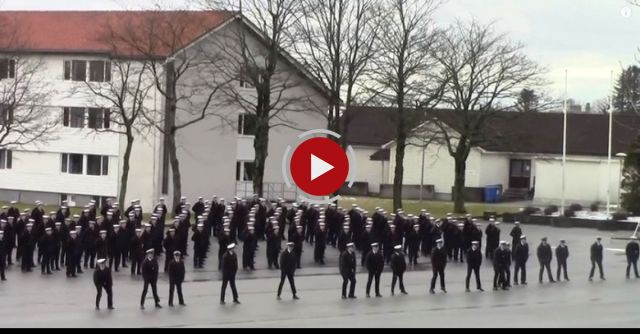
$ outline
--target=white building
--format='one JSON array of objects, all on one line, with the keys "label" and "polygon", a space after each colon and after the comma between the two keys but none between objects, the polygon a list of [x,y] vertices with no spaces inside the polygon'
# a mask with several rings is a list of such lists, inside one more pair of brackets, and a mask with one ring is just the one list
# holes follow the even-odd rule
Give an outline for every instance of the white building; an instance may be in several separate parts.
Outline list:
[{"label": "white building", "polygon": [[[563,113],[532,113],[520,114],[506,113],[490,124],[490,131],[495,134],[496,140],[471,149],[466,165],[466,185],[469,199],[483,201],[483,190],[486,186],[500,185],[504,192],[502,196],[513,199],[525,199],[533,195],[533,200],[542,203],[558,203],[562,196],[562,137]],[[616,114],[613,122],[612,156],[611,168],[607,165],[608,143],[608,115],[601,114],[569,113],[567,123],[566,202],[588,203],[597,201],[606,202],[609,191],[611,203],[618,203],[620,187],[622,160],[617,154],[627,152],[631,143],[636,139],[640,118],[634,115]],[[454,161],[444,144],[436,143],[428,146],[424,151],[425,161],[423,166],[422,161],[423,149],[417,146],[408,146],[404,157],[404,186],[407,197],[416,198],[416,190],[423,177],[425,186],[431,191],[424,197],[450,200],[454,179]],[[393,184],[393,173],[395,166],[395,144],[393,140],[394,131],[389,130],[396,122],[392,120],[393,108],[356,107],[353,114],[356,119],[348,129],[353,133],[346,135],[356,142],[367,143],[366,152],[370,152],[384,139],[388,139],[387,143],[378,146],[379,150],[370,159],[370,168],[381,172],[382,178],[372,181],[373,184]],[[365,174],[358,181],[371,182],[370,175]],[[456,128],[454,122],[445,121],[453,132]],[[360,126],[357,120],[365,120],[366,126]]]},{"label": "white building", "polygon": [[[51,117],[59,122],[52,132],[54,139],[41,143],[17,147],[11,146],[0,152],[0,200],[17,200],[25,203],[41,200],[48,204],[57,204],[65,198],[75,205],[84,205],[92,198],[117,197],[126,139],[120,133],[96,132],[94,128],[117,127],[109,118],[113,116],[86,94],[86,82],[108,81],[116,75],[110,65],[112,60],[122,58],[100,39],[107,24],[139,22],[155,15],[169,21],[180,15],[192,15],[207,25],[195,23],[186,33],[189,38],[183,42],[185,55],[193,54],[191,50],[217,47],[212,43],[227,31],[233,29],[252,29],[238,23],[238,17],[224,12],[112,12],[0,12],[0,16],[11,19],[22,31],[20,57],[37,59],[43,62],[41,77],[54,92],[47,105]],[[254,154],[251,115],[244,115],[242,107],[213,102],[225,115],[225,119],[210,117],[178,132],[176,138],[182,177],[182,194],[192,200],[199,196],[232,197],[237,194],[252,193],[251,182]],[[301,131],[326,127],[326,119],[323,113],[327,104],[323,86],[314,80],[290,56],[282,54],[282,67],[298,80],[296,85],[282,94],[287,95],[305,94],[318,109],[307,112],[283,112],[282,116],[292,127],[275,127],[270,131],[269,152],[264,173],[270,197],[282,196],[284,184],[281,173],[282,156],[286,147]],[[151,129],[136,138],[133,149],[126,202],[138,198],[147,210],[163,195],[170,202],[172,192],[170,168],[163,149],[164,140],[161,131]],[[150,113],[163,114],[166,102],[153,87],[144,103]],[[179,107],[183,111],[203,97],[196,95],[188,101],[181,101]],[[195,68],[183,76],[185,81],[191,80],[203,74]],[[256,34],[250,34],[250,42],[256,49],[262,45]],[[17,55],[5,48],[3,59],[11,59]],[[175,55],[165,53],[157,56],[164,60]],[[294,198],[295,188],[284,194]],[[246,95],[256,94],[250,89],[246,89]],[[239,81],[228,85],[243,85]]]}]

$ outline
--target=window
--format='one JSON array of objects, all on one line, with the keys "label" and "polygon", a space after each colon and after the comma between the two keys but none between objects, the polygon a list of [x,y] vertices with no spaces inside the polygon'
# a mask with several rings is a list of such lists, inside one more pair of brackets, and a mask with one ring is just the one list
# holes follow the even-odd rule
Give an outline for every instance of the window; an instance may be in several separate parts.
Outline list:
[{"label": "window", "polygon": [[63,173],[76,174],[83,174],[83,155],[79,154],[69,154],[63,153],[62,155],[61,170]]},{"label": "window", "polygon": [[15,78],[15,60],[13,59],[0,59],[0,79]]},{"label": "window", "polygon": [[87,175],[94,175],[98,176],[103,175],[109,175],[109,157],[101,155],[87,155]]},{"label": "window", "polygon": [[239,117],[238,130],[238,134],[245,135],[255,135],[256,129],[256,122],[257,116],[254,114],[240,114]]},{"label": "window", "polygon": [[106,82],[110,81],[111,71],[111,66],[110,62],[100,61],[89,61],[89,81],[96,82]]},{"label": "window", "polygon": [[1,150],[0,151],[0,169],[11,169],[12,167],[12,151],[4,149],[3,149]]},{"label": "window", "polygon": [[239,181],[253,181],[253,180],[255,173],[255,164],[254,162],[244,161],[238,161],[236,167],[236,180]]},{"label": "window", "polygon": [[64,108],[63,120],[63,124],[65,127],[80,128],[84,128],[85,118],[85,109],[83,108],[69,107]]},{"label": "window", "polygon": [[80,81],[86,81],[86,68],[87,66],[86,61],[74,60],[72,61],[65,61],[64,69],[65,71],[64,76],[65,80]]},{"label": "window", "polygon": [[255,88],[255,86],[250,82],[252,81],[243,78],[239,80],[239,87],[249,89]]},{"label": "window", "polygon": [[7,125],[13,123],[14,113],[13,114],[13,109],[11,106],[5,105],[0,105],[0,125]]},{"label": "window", "polygon": [[110,124],[109,113],[109,109],[95,108],[89,108],[88,117],[88,127],[94,129],[109,128]]}]

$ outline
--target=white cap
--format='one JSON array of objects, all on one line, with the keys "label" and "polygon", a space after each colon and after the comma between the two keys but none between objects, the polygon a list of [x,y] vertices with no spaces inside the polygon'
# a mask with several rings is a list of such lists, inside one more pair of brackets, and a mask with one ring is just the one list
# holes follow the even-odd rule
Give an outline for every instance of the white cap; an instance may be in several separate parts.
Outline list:
[{"label": "white cap", "polygon": [[97,264],[104,264],[106,261],[106,259],[98,259],[97,262]]},{"label": "white cap", "polygon": [[151,249],[146,250],[146,254],[152,254],[154,253],[154,249],[153,248],[149,248]]},{"label": "white cap", "polygon": [[236,244],[234,243],[232,243],[228,245],[227,248],[228,249],[232,249],[236,247]]},{"label": "white cap", "polygon": [[442,240],[444,239],[440,238],[436,240],[436,243],[441,243],[444,241]]},{"label": "white cap", "polygon": [[345,246],[349,247],[353,247],[354,245],[354,243],[352,242],[349,243]]},{"label": "white cap", "polygon": [[401,250],[402,249],[402,245],[399,244],[393,247],[395,248],[393,249],[397,250]]}]

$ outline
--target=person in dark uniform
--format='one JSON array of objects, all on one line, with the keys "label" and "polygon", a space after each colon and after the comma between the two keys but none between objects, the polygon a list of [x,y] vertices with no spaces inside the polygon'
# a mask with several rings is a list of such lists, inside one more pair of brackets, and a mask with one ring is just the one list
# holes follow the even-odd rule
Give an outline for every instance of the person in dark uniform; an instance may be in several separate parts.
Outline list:
[{"label": "person in dark uniform", "polygon": [[157,260],[156,260],[153,247],[146,251],[146,257],[142,263],[142,273],[144,284],[141,298],[140,303],[140,308],[144,310],[144,305],[149,285],[151,286],[156,308],[161,308],[160,301],[157,291],[157,283],[159,271]]},{"label": "person in dark uniform", "polygon": [[540,263],[539,283],[543,283],[543,274],[545,269],[547,270],[548,278],[551,283],[555,283],[550,268],[550,264],[552,260],[552,254],[551,246],[547,242],[547,238],[545,237],[541,239],[541,242],[537,249],[537,256]]},{"label": "person in dark uniform", "polygon": [[481,286],[480,273],[480,269],[482,262],[482,256],[480,248],[479,241],[471,241],[471,248],[467,252],[467,274],[465,283],[466,285],[466,292],[470,292],[470,280],[472,272],[475,276],[476,282],[476,287],[478,291],[484,291]]},{"label": "person in dark uniform", "polygon": [[505,253],[506,251],[505,262],[504,270],[505,274],[505,280],[507,287],[511,288],[511,265],[513,261],[512,254],[512,249],[511,245],[507,240],[506,245]]},{"label": "person in dark uniform", "polygon": [[12,254],[14,249],[16,245],[15,228],[14,224],[17,219],[11,213],[9,208],[9,214],[7,218],[7,223],[3,229],[5,241],[4,242],[4,247],[6,262],[7,265],[13,265]]},{"label": "person in dark uniform", "polygon": [[562,268],[564,271],[564,277],[566,281],[570,281],[568,277],[567,270],[567,260],[569,256],[569,250],[566,244],[565,240],[560,240],[560,244],[556,248],[555,252],[557,261],[557,278],[556,276],[557,281],[561,281],[560,276]]},{"label": "person in dark uniform", "polygon": [[638,240],[636,236],[632,236],[630,241],[627,245],[625,250],[625,254],[627,259],[626,278],[629,279],[630,277],[630,269],[633,264],[634,271],[636,278],[640,278],[638,274],[637,265],[638,259],[640,255],[640,248],[638,245]]},{"label": "person in dark uniform", "polygon": [[[185,276],[185,267],[184,263],[181,259],[181,251],[175,250],[171,261],[168,267],[169,277],[169,285],[170,283],[169,292],[169,307],[173,307],[174,290],[177,290],[179,305],[186,306],[183,296],[182,291],[182,284],[184,280]],[[168,258],[170,253],[166,253],[166,255]]]},{"label": "person in dark uniform", "polygon": [[2,281],[6,281],[5,272],[7,265],[5,249],[5,244],[6,242],[4,236],[4,231],[0,230],[0,280]]},{"label": "person in dark uniform", "polygon": [[[163,245],[165,252],[165,254],[174,254],[176,250],[174,244],[175,246],[175,230],[174,228],[170,228],[167,232],[167,234],[163,241]],[[167,256],[165,258],[164,272],[167,272],[171,261],[171,257]],[[182,256],[181,254],[180,252],[180,256]]]},{"label": "person in dark uniform", "polygon": [[445,269],[447,261],[447,255],[446,251],[443,246],[443,239],[438,239],[436,242],[436,248],[432,251],[431,258],[432,268],[433,272],[433,276],[431,281],[430,292],[431,294],[435,294],[435,287],[438,276],[440,277],[440,282],[441,290],[446,294],[445,279]]},{"label": "person in dark uniform", "polygon": [[98,311],[100,308],[100,302],[102,295],[103,288],[107,294],[107,301],[109,310],[113,310],[113,298],[112,287],[113,283],[110,268],[106,264],[106,259],[102,258],[97,260],[97,265],[93,277],[94,284],[96,288],[97,292],[95,306]]},{"label": "person in dark uniform", "polygon": [[493,259],[494,251],[499,247],[500,235],[500,229],[498,226],[499,222],[495,222],[495,218],[489,218],[489,224],[485,230],[486,239],[486,243],[485,256],[490,259]]},{"label": "person in dark uniform", "polygon": [[30,219],[28,225],[27,223],[25,230],[20,237],[19,245],[22,249],[21,250],[22,257],[21,258],[21,272],[31,272],[34,265],[33,259],[34,251],[36,243],[36,236],[32,233],[33,223],[33,219]]},{"label": "person in dark uniform", "polygon": [[303,241],[304,243],[303,226],[301,225],[297,225],[296,228],[296,233],[295,233],[292,241],[294,244],[294,248],[293,250],[296,256],[297,262],[297,269],[301,269],[301,258],[303,251]]},{"label": "person in dark uniform", "polygon": [[236,304],[240,304],[238,297],[238,294],[235,283],[236,274],[238,269],[238,262],[236,253],[234,251],[235,247],[235,243],[231,243],[226,246],[227,250],[222,257],[221,261],[223,274],[222,281],[221,293],[220,298],[220,304],[223,305],[225,304],[225,294],[227,285],[229,285],[232,291],[233,297],[233,302]]},{"label": "person in dark uniform", "polygon": [[26,228],[26,226],[29,222],[28,221],[28,214],[29,209],[25,209],[27,210],[21,214],[14,227],[14,232],[16,236],[17,241],[17,245],[16,258],[17,262],[21,262],[22,256],[22,252],[24,248],[25,247],[21,247],[20,243],[20,239],[22,235]]},{"label": "person in dark uniform", "polygon": [[520,241],[520,237],[523,233],[520,227],[520,224],[517,220],[515,223],[514,221],[514,226],[511,231],[510,235],[512,238],[512,252],[515,252],[515,248],[516,246]]},{"label": "person in dark uniform", "polygon": [[325,264],[324,260],[327,241],[327,235],[325,226],[324,217],[321,216],[319,223],[316,226],[314,234],[315,234],[314,255],[314,262],[323,265]]},{"label": "person in dark uniform", "polygon": [[107,240],[107,246],[109,261],[109,267],[114,269],[117,273],[119,270],[121,258],[121,253],[118,247],[118,233],[120,230],[120,224],[112,224],[112,232],[108,233]]},{"label": "person in dark uniform", "polygon": [[253,271],[255,270],[254,263],[255,253],[257,246],[257,238],[255,234],[255,230],[254,226],[248,226],[244,235],[243,245],[242,266],[245,270],[249,269]]},{"label": "person in dark uniform", "polygon": [[107,230],[102,230],[99,232],[99,236],[96,240],[95,245],[96,254],[97,258],[107,259],[108,251]]},{"label": "person in dark uniform", "polygon": [[274,266],[276,270],[280,268],[278,261],[279,254],[281,249],[281,237],[279,231],[279,225],[274,225],[272,230],[267,233],[267,248],[266,253],[267,257],[268,267],[270,270]]},{"label": "person in dark uniform", "polygon": [[506,272],[509,264],[509,257],[507,247],[507,243],[504,241],[500,241],[499,247],[494,251],[493,262],[494,271],[493,288],[495,292],[500,287],[504,290],[508,290],[507,280],[506,276]]},{"label": "person in dark uniform", "polygon": [[44,276],[45,272],[48,275],[52,274],[51,271],[51,261],[54,250],[54,242],[52,234],[53,232],[51,227],[47,227],[45,230],[45,234],[40,240],[38,245],[39,249],[43,249],[42,250],[41,272]]},{"label": "person in dark uniform", "polygon": [[193,248],[194,252],[193,257],[194,268],[203,268],[206,255],[206,248],[207,248],[204,231],[204,224],[198,223],[196,229],[193,233],[191,240],[193,241]]},{"label": "person in dark uniform", "polygon": [[138,274],[136,275],[141,275],[141,263],[143,259],[143,252],[142,243],[140,237],[142,234],[142,229],[136,229],[135,234],[131,240],[130,243],[129,251],[131,263],[131,275]]},{"label": "person in dark uniform", "polygon": [[347,247],[345,246],[349,243],[352,242],[349,224],[346,221],[343,225],[343,229],[340,232],[338,236],[337,247],[340,253],[344,253]]},{"label": "person in dark uniform", "polygon": [[229,228],[223,228],[222,234],[221,232],[218,236],[219,249],[218,254],[218,270],[222,270],[222,260],[224,256],[228,251],[228,245],[229,245],[234,242],[232,241]]},{"label": "person in dark uniform", "polygon": [[368,278],[366,288],[366,297],[369,298],[370,296],[370,290],[372,281],[375,277],[375,287],[376,297],[383,297],[380,293],[379,286],[381,274],[384,268],[384,258],[382,254],[379,250],[379,244],[374,242],[371,246],[372,250],[367,254],[365,262],[368,273]]},{"label": "person in dark uniform", "polygon": [[526,236],[522,235],[518,244],[515,248],[515,251],[513,255],[515,261],[514,272],[514,284],[516,285],[520,284],[518,278],[520,273],[520,281],[522,285],[527,285],[526,272],[526,262],[528,261],[529,253],[529,246],[526,239]]},{"label": "person in dark uniform", "polygon": [[295,246],[293,242],[288,242],[286,250],[281,253],[280,258],[280,262],[281,278],[278,289],[277,295],[277,299],[281,301],[281,295],[283,286],[285,282],[285,278],[289,281],[290,287],[293,295],[293,299],[295,300],[299,299],[295,285],[294,277],[295,271],[297,267],[297,258],[294,252],[294,246]]},{"label": "person in dark uniform", "polygon": [[594,275],[595,269],[596,264],[599,270],[601,280],[605,280],[602,263],[603,259],[603,247],[601,243],[601,237],[597,237],[595,242],[591,245],[590,252],[590,258],[592,265],[589,277],[589,281],[592,281]]},{"label": "person in dark uniform", "polygon": [[94,268],[94,263],[96,256],[96,250],[95,248],[96,244],[96,240],[98,237],[98,232],[96,229],[96,221],[89,221],[89,227],[86,229],[83,228],[82,233],[82,239],[84,250],[84,268],[91,267],[89,268]]},{"label": "person in dark uniform", "polygon": [[390,264],[393,274],[391,288],[391,295],[394,295],[395,286],[397,280],[399,283],[399,287],[402,294],[406,295],[407,293],[404,286],[403,279],[403,275],[406,270],[407,265],[405,259],[405,255],[402,251],[402,245],[398,245],[394,246],[394,252],[391,257]]},{"label": "person in dark uniform", "polygon": [[78,250],[82,247],[77,237],[77,232],[74,230],[69,232],[70,234],[69,239],[67,239],[65,248],[66,254],[66,277],[76,277],[76,271],[78,264],[79,257]]},{"label": "person in dark uniform", "polygon": [[342,288],[342,299],[347,299],[347,287],[350,282],[349,293],[348,298],[355,299],[356,273],[356,258],[354,250],[355,246],[353,242],[349,242],[346,246],[346,250],[340,255],[339,265],[340,273],[342,277],[343,281]]},{"label": "person in dark uniform", "polygon": [[82,231],[83,227],[81,225],[77,225],[76,224],[75,229],[77,235],[76,244],[76,254],[77,258],[76,265],[76,273],[80,274],[84,273],[82,269],[82,262],[84,250],[84,245],[82,239]]},{"label": "person in dark uniform", "polygon": [[413,228],[409,229],[405,238],[408,245],[409,255],[409,265],[414,266],[418,264],[417,259],[419,254],[420,240],[419,241],[420,233],[420,224],[414,224]]},{"label": "person in dark uniform", "polygon": [[129,221],[125,220],[120,220],[120,226],[116,233],[116,246],[118,250],[118,255],[119,253],[121,258],[120,262],[123,268],[127,268],[127,260],[130,250],[130,245],[132,237],[129,230],[127,225]]},{"label": "person in dark uniform", "polygon": [[143,231],[140,237],[140,240],[142,244],[142,248],[143,250],[147,250],[154,247],[153,246],[151,232],[151,224],[146,223],[145,222]]}]

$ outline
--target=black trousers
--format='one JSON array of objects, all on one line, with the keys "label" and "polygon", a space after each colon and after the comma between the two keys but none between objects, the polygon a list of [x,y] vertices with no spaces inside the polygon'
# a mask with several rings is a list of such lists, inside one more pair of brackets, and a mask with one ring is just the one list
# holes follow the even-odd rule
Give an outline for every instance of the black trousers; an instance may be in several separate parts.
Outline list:
[{"label": "black trousers", "polygon": [[318,243],[316,243],[314,250],[314,261],[317,263],[324,263],[325,245]]},{"label": "black trousers", "polygon": [[153,292],[153,298],[157,305],[160,301],[160,297],[158,297],[158,282],[156,279],[155,281],[149,280],[144,280],[144,287],[142,290],[142,297],[140,297],[140,305],[144,305],[144,301],[147,296],[147,292],[149,289],[149,285],[151,285],[151,292]]},{"label": "black trousers", "polygon": [[127,259],[129,256],[128,251],[120,251],[121,257],[121,263],[123,268],[126,267],[127,267]]},{"label": "black trousers", "polygon": [[106,286],[96,285],[97,292],[96,299],[96,308],[100,307],[99,306],[102,295],[102,291],[103,289],[106,291],[107,295],[107,299],[108,307],[113,307],[113,300],[112,287],[110,286]]},{"label": "black trousers", "polygon": [[546,262],[544,263],[540,263],[539,280],[541,283],[543,279],[543,274],[545,270],[546,269],[549,281],[551,282],[555,280],[553,279],[550,267],[550,262]]},{"label": "black trousers", "polygon": [[[195,249],[194,247],[194,254],[193,258],[194,264],[194,268],[201,268],[204,266],[204,262],[205,256],[206,251],[203,251],[199,249]],[[167,258],[169,258],[168,255]]]},{"label": "black trousers", "polygon": [[440,283],[441,289],[445,289],[445,275],[444,268],[433,268],[433,276],[431,281],[430,290],[434,290],[438,276],[440,277]]},{"label": "black trousers", "polygon": [[590,272],[589,278],[593,278],[596,264],[598,266],[601,279],[602,278],[604,278],[604,276],[602,264],[602,260],[596,260],[592,259],[591,261],[592,265]]},{"label": "black trousers", "polygon": [[493,284],[494,288],[503,287],[501,288],[506,288],[508,285],[507,281],[506,274],[507,271],[503,268],[494,268],[494,275]]},{"label": "black trousers", "polygon": [[514,267],[514,283],[518,283],[519,272],[521,274],[520,278],[521,278],[520,282],[524,284],[527,281],[526,276],[526,263],[520,263],[516,261]]},{"label": "black trousers", "polygon": [[48,254],[44,254],[44,252],[43,251],[43,256],[41,262],[41,271],[44,275],[45,271],[48,273],[51,273],[51,256]]},{"label": "black trousers", "polygon": [[175,290],[177,291],[178,299],[180,305],[184,304],[184,301],[182,291],[182,282],[179,283],[170,281],[169,292],[169,305],[173,305],[174,291]]},{"label": "black trousers", "polygon": [[409,248],[409,264],[417,265],[417,260],[419,251],[418,249],[418,245],[411,245]]},{"label": "black trousers", "polygon": [[637,264],[638,260],[637,259],[635,260],[628,260],[628,263],[626,271],[626,277],[629,277],[630,275],[630,269],[633,264],[634,272],[637,279],[639,277],[637,268]]},{"label": "black trousers", "polygon": [[51,259],[51,267],[53,270],[54,266],[56,270],[60,270],[60,248],[56,248]]},{"label": "black trousers", "polygon": [[289,273],[281,272],[281,279],[279,284],[278,291],[277,295],[280,296],[282,291],[283,286],[285,282],[285,278],[289,281],[290,287],[293,295],[296,296],[297,292],[295,285],[294,279],[294,275],[293,273]]},{"label": "black trousers", "polygon": [[398,273],[394,272],[392,277],[391,292],[393,294],[395,289],[396,281],[400,282],[399,283],[399,287],[401,292],[406,292],[404,287],[403,280],[403,276],[404,272],[402,272]]},{"label": "black trousers", "polygon": [[348,297],[353,297],[355,296],[355,292],[356,280],[355,273],[350,273],[346,274],[342,274],[343,281],[342,288],[342,296],[345,297],[347,296],[346,291],[347,291],[347,287],[350,282],[349,293]]},{"label": "black trousers", "polygon": [[85,250],[84,255],[84,267],[87,268],[88,264],[91,269],[95,268],[94,267],[96,255],[96,251],[94,250]]},{"label": "black trousers", "polygon": [[119,251],[116,251],[109,259],[109,265],[110,267],[115,269],[115,271],[118,271],[120,266],[120,262],[122,257]]},{"label": "black trousers", "polygon": [[481,289],[481,284],[479,272],[480,267],[478,266],[473,266],[473,267],[468,265],[467,268],[466,285],[466,289],[469,290],[470,279],[472,274],[472,271],[475,276],[477,289]]},{"label": "black trousers", "polygon": [[557,264],[557,275],[556,277],[559,282],[561,276],[560,276],[562,269],[564,272],[564,276],[565,280],[568,280],[567,268],[567,264],[566,260],[564,261],[558,261]]},{"label": "black trousers", "polygon": [[141,273],[141,262],[140,260],[135,258],[131,258],[131,275],[136,274],[140,275]]},{"label": "black trousers", "polygon": [[267,250],[267,260],[269,268],[270,268],[274,265],[276,269],[279,269],[278,259],[278,255],[277,253],[273,251]]},{"label": "black trousers", "polygon": [[23,272],[30,271],[31,271],[34,264],[33,261],[33,252],[29,250],[25,249],[22,255],[21,260],[21,268]]},{"label": "black trousers", "polygon": [[0,279],[2,280],[6,280],[5,273],[6,266],[3,262],[3,264],[0,264]]},{"label": "black trousers", "polygon": [[381,294],[380,293],[379,288],[380,282],[381,272],[369,272],[368,274],[368,278],[366,288],[366,294],[369,295],[372,281],[373,280],[375,279],[375,288],[376,296]]},{"label": "black trousers", "polygon": [[7,256],[7,264],[11,265],[13,264],[12,255],[12,254],[14,247],[9,247],[6,252]]},{"label": "black trousers", "polygon": [[221,291],[221,295],[220,299],[223,303],[225,300],[225,294],[227,285],[229,285],[232,291],[233,296],[233,300],[236,301],[238,300],[238,295],[235,283],[235,275],[231,276],[233,277],[227,278],[223,278],[222,286]]}]

